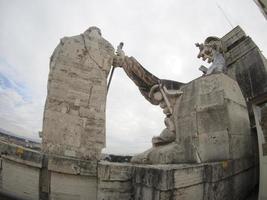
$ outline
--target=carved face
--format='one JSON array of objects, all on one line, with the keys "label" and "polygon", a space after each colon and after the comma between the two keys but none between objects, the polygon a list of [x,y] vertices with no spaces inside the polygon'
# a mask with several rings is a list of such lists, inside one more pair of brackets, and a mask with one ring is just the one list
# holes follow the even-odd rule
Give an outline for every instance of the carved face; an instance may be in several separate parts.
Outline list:
[{"label": "carved face", "polygon": [[200,44],[198,43],[194,44],[199,48],[200,51],[197,57],[202,59],[204,61],[208,60],[206,61],[209,63],[213,62],[214,58],[214,51],[218,51],[221,52],[221,42],[219,38],[211,36],[206,39],[205,42]]},{"label": "carved face", "polygon": [[210,45],[200,44],[196,44],[197,48],[198,46],[200,51],[197,57],[200,58],[202,58],[203,61],[206,61],[206,59],[208,63],[211,63],[213,60],[213,50],[211,46]]},{"label": "carved face", "polygon": [[89,36],[92,37],[96,37],[97,38],[101,36],[101,30],[97,27],[93,26],[91,27],[84,32],[84,34]]}]

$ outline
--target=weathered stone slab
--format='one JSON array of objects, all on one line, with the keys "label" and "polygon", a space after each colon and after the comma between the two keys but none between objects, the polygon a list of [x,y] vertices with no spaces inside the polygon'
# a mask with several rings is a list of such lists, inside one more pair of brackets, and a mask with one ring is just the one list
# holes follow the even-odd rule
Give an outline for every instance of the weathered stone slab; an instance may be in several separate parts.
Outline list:
[{"label": "weathered stone slab", "polygon": [[97,198],[97,178],[95,177],[82,176],[66,174],[54,172],[52,172],[51,175],[50,196],[51,199],[73,200],[89,199],[96,200]]},{"label": "weathered stone slab", "polygon": [[247,135],[247,136],[251,134],[250,123],[247,108],[243,106],[232,101],[228,101],[227,103],[228,119],[228,130],[229,134],[238,134]]},{"label": "weathered stone slab", "polygon": [[203,194],[204,192],[204,184],[197,184],[195,185],[191,185],[190,187],[180,188],[174,191],[173,199],[182,200],[204,200]]},{"label": "weathered stone slab", "polygon": [[98,177],[100,180],[113,181],[126,181],[131,180],[133,171],[133,167],[131,164],[121,163],[123,164],[117,163],[113,163],[101,161],[98,165]]},{"label": "weathered stone slab", "polygon": [[167,190],[171,188],[173,188],[174,181],[172,177],[173,177],[173,171],[167,168],[169,167],[163,168],[157,168],[155,167],[151,168],[145,167],[147,168],[137,167],[136,166],[134,173],[134,183],[139,184],[146,185],[144,186],[155,188],[161,190]]},{"label": "weathered stone slab", "polygon": [[241,173],[250,169],[254,169],[256,171],[255,163],[252,156],[251,158],[246,158],[231,160],[227,160],[219,162],[207,163],[209,164],[205,165],[205,173],[204,178],[205,176],[205,182],[217,182],[221,180],[222,179],[226,179],[237,174]]},{"label": "weathered stone slab", "polygon": [[129,181],[100,181],[98,185],[98,189],[102,191],[103,192],[113,192],[115,191],[119,193],[131,193],[132,187],[132,183]]},{"label": "weathered stone slab", "polygon": [[61,173],[76,175],[89,176],[97,177],[97,161],[90,161],[75,159],[67,157],[52,156],[51,154],[48,159],[48,167],[47,165],[48,170]]},{"label": "weathered stone slab", "polygon": [[221,160],[225,160],[230,158],[229,143],[229,136],[227,131],[219,131],[217,132],[212,132],[211,134],[203,133],[204,134],[199,134],[198,138],[195,140],[198,140],[197,144],[197,150],[201,161],[206,161],[204,162],[210,161]]},{"label": "weathered stone slab", "polygon": [[219,181],[214,183],[206,184],[205,183],[205,187],[204,198],[202,199],[209,200],[229,200],[233,200],[233,188],[232,179],[223,179]]},{"label": "weathered stone slab", "polygon": [[229,138],[230,154],[232,159],[236,159],[244,157],[248,157],[252,155],[252,148],[251,139],[252,139],[251,135],[230,135]]},{"label": "weathered stone slab", "polygon": [[103,192],[102,191],[98,193],[97,199],[100,200],[120,200],[118,199],[123,200],[129,200],[127,199],[131,200],[133,195],[131,191],[131,193],[123,192],[122,193],[118,192],[114,193],[115,192],[105,192],[107,191]]},{"label": "weathered stone slab", "polygon": [[198,109],[197,114],[196,112],[197,120],[197,130],[199,134],[206,133],[213,134],[213,132],[226,131],[228,126],[228,116],[227,109],[226,105],[213,105],[209,107],[205,107],[204,109]]},{"label": "weathered stone slab", "polygon": [[180,188],[187,187],[193,185],[200,184],[198,183],[203,183],[204,179],[204,166],[200,166],[202,165],[199,166],[191,167],[180,169],[175,170],[174,173],[174,188]]},{"label": "weathered stone slab", "polygon": [[2,178],[1,183],[2,181],[2,186],[0,189],[0,193],[3,193],[9,195],[14,198],[19,199],[27,199],[32,200],[39,199],[39,178],[40,168],[31,166],[24,163],[10,160],[3,158],[1,164],[1,170]]},{"label": "weathered stone slab", "polygon": [[241,26],[237,26],[228,33],[221,38],[223,44],[225,49],[231,49],[229,48],[233,47],[233,43],[234,44],[246,37],[246,35],[244,31],[239,27]]},{"label": "weathered stone slab", "polygon": [[178,133],[179,139],[182,140],[184,138],[195,136],[197,136],[198,129],[197,124],[197,117],[196,112],[191,112],[193,113],[187,113],[189,114],[178,119],[177,120],[176,129]]}]

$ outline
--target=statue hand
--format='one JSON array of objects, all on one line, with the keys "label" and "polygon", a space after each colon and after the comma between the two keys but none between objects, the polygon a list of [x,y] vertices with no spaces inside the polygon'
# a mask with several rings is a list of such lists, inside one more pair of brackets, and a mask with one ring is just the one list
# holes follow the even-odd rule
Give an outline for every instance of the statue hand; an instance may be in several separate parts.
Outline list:
[{"label": "statue hand", "polygon": [[124,42],[120,42],[120,43],[117,47],[116,54],[113,59],[113,66],[116,67],[122,67],[124,62],[125,54],[123,50],[122,49],[124,44],[122,43]]},{"label": "statue hand", "polygon": [[124,62],[124,57],[116,55],[113,57],[113,64],[112,62],[113,67],[122,67]]}]

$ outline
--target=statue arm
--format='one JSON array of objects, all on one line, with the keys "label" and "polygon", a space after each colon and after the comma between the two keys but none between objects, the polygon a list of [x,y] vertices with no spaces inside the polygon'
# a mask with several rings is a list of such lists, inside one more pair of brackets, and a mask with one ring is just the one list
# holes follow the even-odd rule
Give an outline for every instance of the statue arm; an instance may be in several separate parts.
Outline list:
[{"label": "statue arm", "polygon": [[[158,105],[162,102],[163,98],[168,102],[166,95],[172,95],[177,96],[177,90],[180,94],[179,90],[182,83],[174,81],[168,80],[164,80],[160,79],[151,73],[142,66],[134,57],[130,57],[126,56],[125,55],[124,51],[122,50],[123,44],[122,42],[118,45],[116,54],[113,60],[113,66],[118,67],[122,67],[127,75],[135,84],[139,89],[141,93],[150,103],[154,105]],[[165,87],[165,93],[163,90]]]},{"label": "statue arm", "polygon": [[139,89],[141,93],[150,103],[154,105],[158,105],[159,103],[154,99],[149,96],[150,91],[153,86],[159,83],[160,79],[155,76],[144,68],[134,57],[128,57],[126,56],[123,63],[122,67],[127,75],[135,84]]}]

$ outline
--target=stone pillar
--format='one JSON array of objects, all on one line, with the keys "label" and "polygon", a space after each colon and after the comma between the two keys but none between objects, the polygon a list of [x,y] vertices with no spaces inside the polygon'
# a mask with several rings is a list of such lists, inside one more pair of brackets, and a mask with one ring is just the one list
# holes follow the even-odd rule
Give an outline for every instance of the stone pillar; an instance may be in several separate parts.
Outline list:
[{"label": "stone pillar", "polygon": [[45,106],[43,122],[43,130],[42,151],[45,153],[76,158],[77,159],[98,160],[102,149],[105,145],[105,112],[107,88],[107,77],[111,66],[114,53],[114,49],[111,44],[102,37],[100,30],[96,27],[92,27],[80,35],[69,37],[64,37],[54,51],[50,61],[50,70],[48,82],[48,92]]}]

